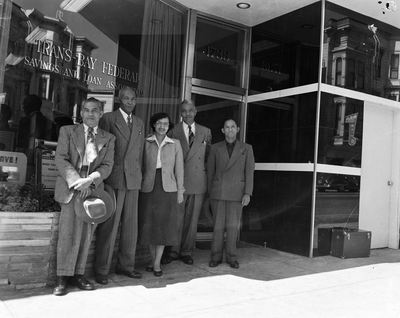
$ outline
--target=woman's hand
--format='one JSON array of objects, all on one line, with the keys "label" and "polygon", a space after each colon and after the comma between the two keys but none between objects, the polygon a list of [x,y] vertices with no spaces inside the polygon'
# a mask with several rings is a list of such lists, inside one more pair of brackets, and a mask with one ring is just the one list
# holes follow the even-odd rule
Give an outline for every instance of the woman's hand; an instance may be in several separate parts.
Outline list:
[{"label": "woman's hand", "polygon": [[183,202],[183,193],[178,193],[177,198],[178,205],[179,204]]}]

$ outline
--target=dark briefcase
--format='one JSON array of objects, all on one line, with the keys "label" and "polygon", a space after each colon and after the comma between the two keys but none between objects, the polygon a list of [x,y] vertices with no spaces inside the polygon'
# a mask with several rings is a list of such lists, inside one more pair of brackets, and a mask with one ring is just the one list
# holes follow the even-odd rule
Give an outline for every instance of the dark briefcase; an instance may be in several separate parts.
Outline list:
[{"label": "dark briefcase", "polygon": [[369,257],[370,253],[371,243],[371,231],[368,231],[356,229],[341,228],[343,229],[332,229],[331,244],[331,255],[337,257],[344,259],[347,258],[354,258]]}]

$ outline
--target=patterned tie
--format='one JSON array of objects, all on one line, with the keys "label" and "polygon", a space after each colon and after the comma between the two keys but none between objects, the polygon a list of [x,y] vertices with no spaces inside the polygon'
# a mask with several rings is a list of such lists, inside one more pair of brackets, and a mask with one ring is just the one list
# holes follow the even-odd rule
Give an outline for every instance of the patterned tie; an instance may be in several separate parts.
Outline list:
[{"label": "patterned tie", "polygon": [[193,144],[194,140],[194,136],[193,132],[191,128],[191,125],[188,125],[189,133],[189,146],[190,148]]},{"label": "patterned tie", "polygon": [[127,123],[130,130],[131,131],[132,131],[132,127],[133,125],[131,117],[131,116],[130,114],[127,118]]},{"label": "patterned tie", "polygon": [[95,141],[94,130],[92,127],[89,127],[88,130],[87,140],[86,149],[86,157],[87,161],[89,164],[93,162],[96,158],[98,154],[98,153]]}]

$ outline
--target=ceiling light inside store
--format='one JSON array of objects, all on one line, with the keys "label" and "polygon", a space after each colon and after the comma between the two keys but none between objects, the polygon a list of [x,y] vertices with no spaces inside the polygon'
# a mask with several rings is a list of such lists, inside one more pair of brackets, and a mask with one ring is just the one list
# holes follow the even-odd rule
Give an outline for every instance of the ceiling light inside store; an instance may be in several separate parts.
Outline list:
[{"label": "ceiling light inside store", "polygon": [[312,29],[314,26],[311,24],[304,24],[300,26],[302,27],[300,28],[307,29]]},{"label": "ceiling light inside store", "polygon": [[238,3],[236,6],[240,9],[246,9],[250,8],[250,4],[248,3]]},{"label": "ceiling light inside store", "polygon": [[69,11],[72,12],[78,12],[88,5],[92,0],[65,0],[60,4],[60,8],[63,10]]}]

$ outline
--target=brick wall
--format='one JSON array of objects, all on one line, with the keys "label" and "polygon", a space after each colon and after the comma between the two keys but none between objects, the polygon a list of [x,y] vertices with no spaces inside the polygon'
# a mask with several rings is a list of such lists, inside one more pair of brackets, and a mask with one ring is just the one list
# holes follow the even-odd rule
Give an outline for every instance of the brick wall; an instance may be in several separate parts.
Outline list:
[{"label": "brick wall", "polygon": [[[60,212],[33,213],[15,212],[0,212],[0,291],[9,291],[38,288],[53,285],[56,277],[56,248],[58,236],[58,225]],[[86,277],[92,277],[94,272],[93,268],[96,233],[90,248],[88,260],[86,268]],[[149,258],[147,247],[143,246],[137,246],[136,264],[139,265],[145,264]],[[116,252],[118,248],[118,236],[114,251],[113,266],[116,261]]]}]

